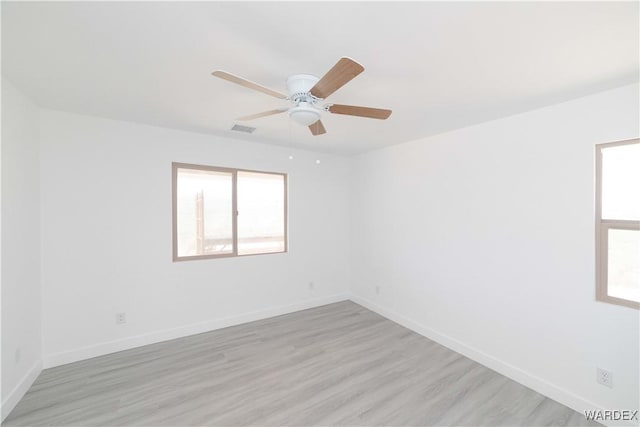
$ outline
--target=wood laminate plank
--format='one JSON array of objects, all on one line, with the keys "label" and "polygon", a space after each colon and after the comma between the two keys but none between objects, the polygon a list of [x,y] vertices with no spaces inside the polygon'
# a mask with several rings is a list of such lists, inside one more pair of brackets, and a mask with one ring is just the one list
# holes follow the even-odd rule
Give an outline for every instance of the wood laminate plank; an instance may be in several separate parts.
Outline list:
[{"label": "wood laminate plank", "polygon": [[2,425],[7,426],[73,425],[94,426],[196,426],[234,426],[253,425],[276,426],[344,425],[381,426],[419,425],[462,426],[599,425],[587,422],[582,415],[442,346],[351,302],[343,302],[129,350],[45,370]]}]

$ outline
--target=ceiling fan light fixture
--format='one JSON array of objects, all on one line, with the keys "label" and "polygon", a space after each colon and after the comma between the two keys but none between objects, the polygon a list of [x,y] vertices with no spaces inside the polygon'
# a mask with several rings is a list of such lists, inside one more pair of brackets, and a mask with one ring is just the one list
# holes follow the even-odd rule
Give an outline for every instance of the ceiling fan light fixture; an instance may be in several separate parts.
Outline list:
[{"label": "ceiling fan light fixture", "polygon": [[317,109],[312,107],[307,103],[301,102],[298,106],[294,107],[289,110],[289,117],[298,123],[304,126],[308,126],[316,122],[320,119],[320,114]]}]

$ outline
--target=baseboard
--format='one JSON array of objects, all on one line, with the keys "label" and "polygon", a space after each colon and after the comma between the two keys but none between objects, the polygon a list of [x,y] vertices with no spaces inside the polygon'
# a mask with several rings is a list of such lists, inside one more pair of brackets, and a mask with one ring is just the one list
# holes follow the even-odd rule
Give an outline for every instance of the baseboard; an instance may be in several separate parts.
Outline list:
[{"label": "baseboard", "polygon": [[51,354],[44,357],[44,367],[49,368],[95,357],[142,346],[201,333],[276,316],[347,300],[350,298],[347,294],[337,294],[330,296],[312,299],[284,306],[278,306],[234,316],[197,323],[184,326],[121,339],[75,349],[70,351]]},{"label": "baseboard", "polygon": [[[583,414],[585,410],[604,410],[600,406],[532,374],[465,344],[449,336],[434,330],[362,297],[351,294],[350,300],[384,317],[434,341],[483,365],[539,393]],[[607,425],[633,425],[635,424],[617,421]]]},{"label": "baseboard", "polygon": [[38,360],[24,376],[8,395],[5,400],[2,401],[0,410],[2,422],[7,417],[26,393],[27,392],[43,369],[42,365],[42,361]]}]

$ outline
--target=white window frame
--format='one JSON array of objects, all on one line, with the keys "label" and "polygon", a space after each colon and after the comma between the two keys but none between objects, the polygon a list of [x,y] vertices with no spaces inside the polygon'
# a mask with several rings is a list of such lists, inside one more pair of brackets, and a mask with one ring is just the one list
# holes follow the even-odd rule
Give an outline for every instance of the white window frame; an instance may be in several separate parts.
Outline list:
[{"label": "white window frame", "polygon": [[640,303],[633,301],[608,295],[608,233],[610,229],[625,230],[640,230],[640,221],[634,220],[626,220],[602,219],[602,149],[618,146],[636,144],[640,143],[640,139],[626,140],[600,144],[596,144],[596,194],[595,198],[596,234],[596,300],[637,309],[640,309]]},{"label": "white window frame", "polygon": [[[172,162],[172,257],[174,262],[194,260],[263,255],[280,254],[288,252],[288,177],[287,173],[222,167]],[[178,169],[188,169],[202,171],[223,172],[232,174],[232,228],[233,252],[226,254],[210,254],[200,255],[178,256],[177,221],[177,185]],[[275,175],[282,176],[284,181],[284,250],[275,252],[267,252],[247,254],[238,254],[238,223],[237,218],[238,214],[237,203],[237,176],[238,172],[244,172]]]}]

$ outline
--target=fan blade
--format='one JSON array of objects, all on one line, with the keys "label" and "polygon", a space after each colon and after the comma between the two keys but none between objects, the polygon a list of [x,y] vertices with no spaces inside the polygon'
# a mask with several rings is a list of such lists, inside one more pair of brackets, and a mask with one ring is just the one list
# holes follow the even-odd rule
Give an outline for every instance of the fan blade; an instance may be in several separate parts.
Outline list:
[{"label": "fan blade", "polygon": [[258,118],[281,113],[285,112],[290,108],[279,108],[281,109],[276,109],[262,112],[251,115],[245,116],[238,118],[236,118],[236,120],[241,121],[245,121],[252,120]]},{"label": "fan blade", "polygon": [[319,120],[314,123],[308,126],[312,134],[316,136],[327,133],[326,132],[326,130],[324,126],[321,121],[322,120]]},{"label": "fan blade", "polygon": [[388,118],[392,112],[391,110],[383,109],[372,108],[366,107],[334,104],[329,107],[328,111],[335,114],[339,114],[372,118],[379,119],[383,120]]},{"label": "fan blade", "polygon": [[212,75],[248,88],[282,99],[286,99],[288,96],[279,92],[265,87],[256,83],[232,74],[221,70],[217,70],[213,72],[212,71]]},{"label": "fan blade", "polygon": [[351,80],[363,71],[364,71],[364,67],[351,59],[346,57],[342,57],[314,86],[310,91],[311,94],[319,98],[326,98]]}]

